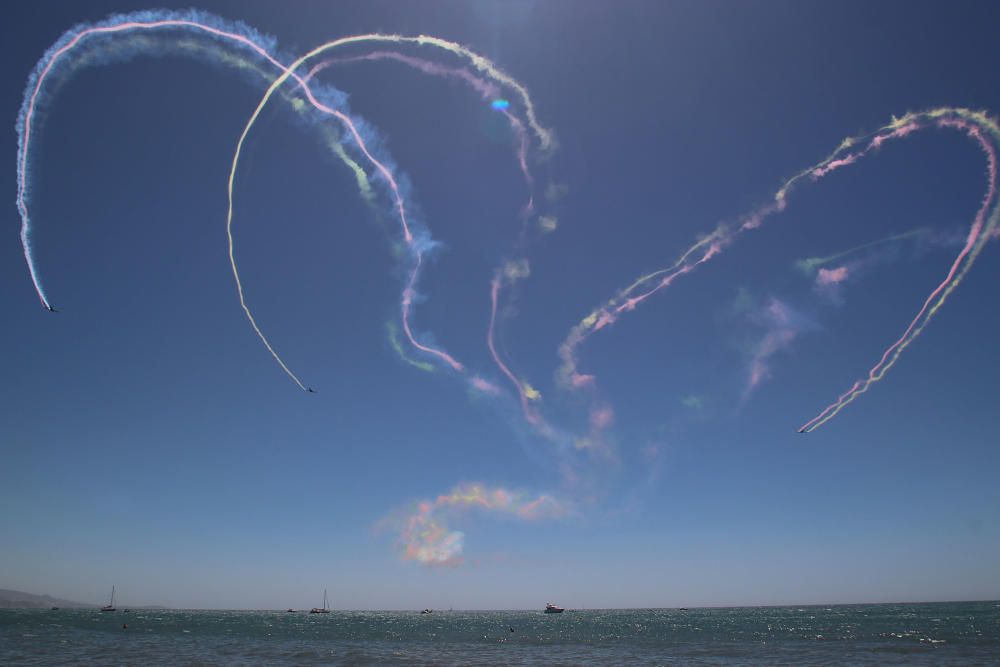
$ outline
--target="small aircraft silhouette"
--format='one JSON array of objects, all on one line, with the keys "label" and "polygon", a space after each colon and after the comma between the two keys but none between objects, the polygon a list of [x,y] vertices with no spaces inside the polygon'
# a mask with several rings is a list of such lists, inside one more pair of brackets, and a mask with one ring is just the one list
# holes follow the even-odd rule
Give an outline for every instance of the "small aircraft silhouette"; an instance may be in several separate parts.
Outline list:
[{"label": "small aircraft silhouette", "polygon": [[309,393],[316,393],[314,389],[310,388],[306,388],[306,391]]},{"label": "small aircraft silhouette", "polygon": [[58,313],[59,311],[54,308],[54,307],[47,305],[46,307],[48,311],[54,313]]}]

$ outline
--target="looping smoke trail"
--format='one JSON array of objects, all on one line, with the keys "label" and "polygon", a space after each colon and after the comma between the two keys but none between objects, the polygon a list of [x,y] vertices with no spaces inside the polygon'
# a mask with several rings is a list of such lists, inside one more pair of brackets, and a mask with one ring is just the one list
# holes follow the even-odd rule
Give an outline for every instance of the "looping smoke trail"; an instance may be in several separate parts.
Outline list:
[{"label": "looping smoke trail", "polygon": [[825,159],[788,179],[776,193],[772,203],[757,209],[745,217],[734,227],[721,226],[714,232],[694,245],[672,266],[642,277],[605,304],[592,312],[571,330],[559,349],[562,364],[556,376],[562,386],[572,389],[594,386],[594,377],[578,371],[577,348],[593,333],[616,322],[618,318],[661,289],[668,287],[679,277],[690,272],[721,252],[743,233],[759,228],[768,218],[786,208],[788,197],[802,181],[816,182],[832,172],[851,165],[891,141],[930,127],[954,128],[964,131],[979,144],[987,157],[989,184],[983,203],[972,224],[963,247],[944,280],[927,298],[923,306],[900,338],[889,347],[864,380],[859,380],[833,403],[800,428],[800,432],[811,431],[825,423],[884,376],[906,348],[921,332],[966,274],[986,243],[999,234],[1000,209],[997,205],[997,145],[1000,141],[1000,126],[984,112],[960,108],[945,107],[918,113],[909,113],[870,133],[846,139]]},{"label": "looping smoke trail", "polygon": [[480,94],[481,98],[494,103],[494,108],[506,117],[517,140],[517,151],[518,163],[529,192],[529,201],[524,210],[532,210],[533,197],[530,193],[533,181],[527,162],[528,139],[523,123],[503,105],[495,106],[497,102],[507,102],[499,99],[500,90],[497,85],[474,75],[466,69],[460,68],[448,67],[419,58],[392,51],[374,51],[361,55],[327,59],[313,66],[305,77],[307,81],[331,66],[370,61],[391,60],[398,62],[430,75],[439,76],[461,80]]},{"label": "looping smoke trail", "polygon": [[188,12],[143,12],[114,16],[103,22],[92,25],[80,25],[64,33],[46,52],[36,65],[29,78],[17,123],[18,140],[17,205],[21,219],[21,240],[32,281],[41,302],[47,309],[53,310],[46,295],[34,260],[31,243],[31,220],[28,205],[29,188],[28,177],[28,160],[33,122],[44,83],[62,57],[88,37],[138,30],[153,30],[163,28],[183,28],[202,31],[208,35],[228,40],[246,47],[279,69],[285,69],[270,53],[273,48],[269,41],[242,24],[229,25],[213,17],[192,11]]},{"label": "looping smoke trail", "polygon": [[[419,58],[391,51],[374,51],[360,55],[326,59],[313,66],[305,77],[307,81],[331,66],[369,61],[392,60],[416,69],[427,74],[461,80],[478,92],[483,99],[494,103],[494,108],[505,116],[516,138],[518,163],[529,194],[524,214],[530,214],[534,208],[533,185],[534,181],[527,162],[528,139],[523,123],[508,108],[506,101],[498,99],[499,89],[497,85],[472,74],[466,69],[447,67]],[[493,359],[499,369],[514,384],[522,406],[523,413],[528,422],[537,428],[542,426],[538,414],[529,407],[528,401],[537,398],[537,392],[517,379],[503,361],[494,344],[496,320],[496,304],[503,286],[497,278],[491,285],[491,296],[492,308],[487,343]],[[404,321],[410,313],[409,304],[404,304]],[[404,330],[409,327],[408,321],[403,322]],[[481,389],[481,383],[474,382],[474,386]],[[495,272],[500,275],[502,268]]]},{"label": "looping smoke trail", "polygon": [[544,429],[544,424],[541,418],[530,403],[541,398],[540,393],[528,384],[519,379],[515,375],[504,362],[498,353],[495,342],[495,335],[498,301],[502,277],[499,270],[491,282],[491,306],[489,326],[487,336],[487,344],[495,364],[514,386],[518,396],[524,417],[533,426],[539,429]]},{"label": "looping smoke trail", "polygon": [[[403,193],[391,166],[376,157],[365,135],[371,132],[342,110],[346,98],[333,88],[322,92],[334,102],[324,101],[295,70],[312,56],[341,45],[366,42],[408,43],[433,46],[470,60],[476,68],[497,83],[488,82],[464,70],[443,67],[417,59],[398,55],[391,56],[435,74],[460,77],[485,95],[497,96],[498,86],[513,88],[520,96],[530,124],[544,150],[553,147],[552,134],[537,124],[531,101],[524,88],[485,59],[454,43],[424,36],[413,38],[379,34],[350,37],[325,44],[287,67],[272,54],[275,45],[242,25],[232,24],[203,13],[158,11],[116,15],[100,23],[78,26],[64,34],[45,54],[31,75],[18,121],[19,144],[17,201],[22,220],[21,238],[31,278],[44,307],[53,310],[41,284],[30,244],[31,227],[28,206],[28,160],[33,120],[45,84],[53,70],[77,45],[94,36],[177,30],[206,35],[248,50],[281,73],[268,89],[244,129],[234,153],[228,183],[227,237],[230,262],[241,306],[255,332],[284,372],[303,390],[309,390],[281,359],[261,330],[247,304],[235,257],[232,228],[234,213],[233,189],[235,174],[248,133],[275,91],[287,99],[300,114],[308,106],[340,122],[349,138],[392,193],[403,237],[410,254],[411,268],[401,297],[402,329],[412,347],[462,373],[465,366],[443,351],[418,342],[411,329],[409,316],[416,294],[416,284],[425,254],[434,247],[423,228],[415,230],[408,215]],[[474,484],[436,502],[437,508],[473,505],[526,518],[561,514],[561,505],[546,495],[532,501],[499,489],[490,491]],[[371,205],[374,196],[367,172],[345,152],[338,135],[321,125],[327,145],[354,173],[361,196]],[[526,160],[528,140],[524,124],[508,109],[509,103],[493,106],[505,115],[517,140],[517,158],[529,190],[527,212],[532,211],[532,179]],[[225,54],[214,54],[189,39],[176,38],[171,45],[187,52],[212,55],[221,61],[262,74],[257,66]],[[499,395],[499,388],[479,376],[469,376],[470,386],[484,394]],[[289,78],[294,79],[307,102],[279,88]],[[131,41],[122,43],[132,55],[140,51],[139,46],[154,47],[156,43]],[[426,361],[410,360],[417,367],[434,370]],[[554,219],[538,223],[544,231],[554,226]],[[402,352],[393,329],[389,340]],[[526,385],[522,391],[529,394],[535,391]],[[70,62],[71,66],[83,63],[82,58]]]},{"label": "looping smoke trail", "polygon": [[[413,254],[413,268],[401,306],[404,319],[408,318],[418,272],[426,249],[426,240],[415,238],[411,230],[399,185],[390,169],[372,155],[356,124],[344,113],[318,100],[304,79],[293,71],[312,56],[341,45],[365,42],[407,43],[436,46],[468,60],[480,71],[501,85],[513,89],[520,95],[531,125],[544,148],[553,146],[552,134],[537,124],[530,98],[524,88],[486,59],[452,42],[424,36],[408,37],[375,34],[350,37],[325,44],[287,68],[271,54],[273,40],[265,40],[245,26],[228,24],[219,19],[197,12],[166,12],[162,11],[113,16],[102,23],[79,26],[65,33],[43,57],[30,78],[18,123],[19,140],[17,205],[22,219],[21,240],[32,281],[43,307],[52,310],[35,263],[30,240],[31,226],[28,204],[27,166],[33,118],[41,90],[52,69],[63,56],[89,36],[160,29],[183,29],[202,32],[219,39],[230,41],[250,50],[282,72],[271,86],[241,136],[233,160],[228,186],[227,236],[231,266],[241,306],[253,329],[278,364],[301,389],[308,389],[282,360],[261,330],[247,304],[235,258],[232,230],[233,218],[233,182],[241,150],[249,129],[272,94],[289,77],[294,78],[314,108],[339,120],[346,128],[350,138],[392,190],[405,241]],[[417,342],[407,320],[403,328],[411,346],[442,361],[455,370],[461,371],[465,368],[446,352]],[[359,167],[356,171],[363,195],[370,193],[366,177]],[[524,139],[518,161],[530,182],[523,154]],[[513,126],[520,127],[516,118],[509,115]]]},{"label": "looping smoke trail", "polygon": [[[487,59],[455,43],[429,36],[405,37],[398,35],[366,34],[337,39],[318,46],[292,63],[269,87],[245,126],[237,144],[231,166],[228,189],[227,233],[229,239],[230,259],[242,303],[243,296],[235,261],[232,238],[233,202],[233,183],[244,143],[257,119],[276,90],[291,76],[302,86],[307,96],[319,110],[334,116],[345,125],[350,136],[369,163],[373,165],[390,188],[402,229],[405,243],[411,254],[412,266],[400,302],[400,310],[404,334],[411,347],[442,362],[457,372],[465,372],[465,366],[443,350],[419,342],[413,333],[409,320],[417,282],[428,240],[414,238],[407,217],[403,194],[391,170],[373,156],[357,128],[345,114],[319,104],[311,95],[308,85],[295,71],[307,62],[324,53],[346,45],[364,43],[387,43],[429,45],[448,51],[469,61],[489,78],[516,91],[521,98],[529,123],[539,140],[544,151],[554,147],[554,137],[538,124],[530,97],[523,86],[503,72]],[[248,318],[253,322],[251,313],[245,308]]]},{"label": "looping smoke trail", "polygon": [[[17,204],[22,218],[21,238],[25,256],[33,282],[42,304],[51,311],[52,307],[45,294],[34,261],[30,241],[30,217],[27,204],[28,184],[27,174],[32,123],[43,86],[55,66],[68,53],[90,36],[167,29],[181,29],[199,32],[246,48],[287,75],[295,75],[272,55],[273,46],[265,47],[260,44],[264,39],[245,26],[227,24],[220,19],[196,12],[141,12],[132,14],[114,16],[99,24],[79,26],[66,32],[44,55],[29,78],[26,95],[17,124],[19,140]],[[288,376],[303,390],[309,390],[277,354],[255,321],[246,303],[232,251],[231,224],[227,224],[230,249],[230,257],[241,305],[254,330],[272,356]],[[325,110],[330,108],[318,101],[313,92],[297,75],[297,80],[311,103],[317,108]],[[229,188],[231,202],[232,184],[230,179]]]},{"label": "looping smoke trail", "polygon": [[393,60],[422,71],[428,74],[457,78],[461,79],[476,90],[483,98],[488,100],[499,97],[499,87],[479,77],[474,76],[467,69],[448,67],[394,51],[374,51],[360,55],[326,59],[311,67],[305,79],[309,80],[322,71],[332,66],[368,61]]},{"label": "looping smoke trail", "polygon": [[[21,241],[33,284],[43,306],[52,310],[37,269],[31,243],[29,149],[39,106],[44,100],[45,85],[58,66],[84,64],[85,59],[70,60],[67,55],[82,44],[100,44],[94,37],[167,30],[207,36],[211,44],[225,43],[255,59],[248,63],[227,54],[211,54],[221,61],[264,74],[260,68],[273,67],[276,74],[244,128],[233,155],[227,186],[228,204],[226,225],[230,263],[242,309],[263,344],[287,375],[303,390],[308,389],[282,360],[260,329],[246,301],[235,258],[233,233],[235,176],[246,139],[272,96],[285,96],[299,113],[314,111],[337,121],[345,134],[339,135],[326,124],[324,137],[331,150],[354,172],[362,198],[374,203],[373,183],[388,188],[407,254],[406,273],[399,303],[402,326],[390,331],[390,343],[404,355],[399,329],[417,358],[407,360],[422,369],[445,368],[463,374],[471,389],[493,397],[502,393],[497,385],[473,373],[446,351],[419,339],[411,324],[421,269],[434,244],[428,231],[408,207],[407,185],[384,154],[377,136],[363,122],[348,115],[344,95],[334,89],[311,85],[308,80],[330,63],[392,58],[432,74],[461,78],[486,98],[496,96],[501,88],[517,92],[525,121],[509,110],[509,101],[493,98],[491,106],[506,116],[518,141],[517,159],[530,193],[526,213],[533,211],[533,181],[526,158],[532,135],[543,152],[554,147],[554,136],[538,124],[528,91],[486,59],[454,43],[432,37],[371,34],[346,37],[323,44],[286,66],[275,54],[274,43],[246,27],[200,13],[159,11],[113,16],[104,22],[78,26],[62,35],[37,64],[29,79],[18,120],[17,206],[21,217]],[[771,216],[784,210],[794,189],[854,164],[891,141],[933,127],[960,130],[976,141],[987,157],[989,186],[959,253],[942,282],[929,295],[902,335],[890,345],[868,373],[799,430],[809,432],[829,421],[885,375],[959,285],[988,241],[1000,236],[1000,208],[997,179],[1000,126],[984,113],[960,108],[940,108],[904,116],[871,133],[845,139],[830,155],[784,182],[770,203],[698,240],[669,267],[643,275],[584,318],[570,332],[558,351],[562,362],[557,375],[562,385],[574,389],[595,386],[595,378],[578,370],[578,349],[591,335],[616,323],[620,318],[727,249],[742,234],[760,228]],[[476,485],[460,485],[449,494],[420,504],[398,522],[405,557],[431,564],[453,564],[461,560],[464,536],[448,528],[445,520],[466,509],[476,508],[526,519],[561,517],[568,513],[568,505],[544,494],[532,499],[524,494]],[[497,351],[496,332],[500,292],[528,274],[527,262],[511,262],[497,270],[490,283],[490,317],[486,343],[494,362],[516,390],[525,419],[544,435],[556,433],[540,415],[539,392],[515,374]],[[446,67],[414,57],[386,51],[321,62],[303,76],[296,72],[311,59],[341,46],[371,43],[436,47],[469,62],[482,77],[464,69]],[[797,333],[784,315],[775,318],[770,336],[762,342],[751,368],[750,389],[766,376],[768,358]],[[615,423],[613,407],[594,401],[589,412],[590,436],[577,440],[577,449],[589,449],[609,460],[613,454],[601,435]],[[832,285],[847,278],[848,267],[820,270],[819,283]],[[372,176],[345,151],[340,139],[372,170]],[[539,217],[541,231],[555,230],[555,218]],[[139,42],[123,42],[121,55],[139,52]],[[188,39],[175,41],[178,48],[198,51]],[[811,260],[808,270],[833,258]],[[293,91],[282,87],[290,78],[297,86]]]},{"label": "looping smoke trail", "polygon": [[[848,391],[842,394],[818,415],[800,427],[799,432],[810,432],[826,423],[883,377],[897,361],[903,352],[923,330],[968,272],[985,245],[994,237],[1000,218],[1000,208],[997,201],[998,160],[996,143],[1000,141],[1000,126],[984,113],[958,109],[954,110],[937,110],[923,114],[909,114],[915,119],[929,118],[936,120],[937,126],[962,130],[979,143],[987,158],[989,179],[987,192],[970,228],[965,244],[943,280],[928,297],[901,337],[886,349],[879,361],[871,368],[866,378],[856,381]],[[992,136],[993,144],[988,140],[984,132]]]}]

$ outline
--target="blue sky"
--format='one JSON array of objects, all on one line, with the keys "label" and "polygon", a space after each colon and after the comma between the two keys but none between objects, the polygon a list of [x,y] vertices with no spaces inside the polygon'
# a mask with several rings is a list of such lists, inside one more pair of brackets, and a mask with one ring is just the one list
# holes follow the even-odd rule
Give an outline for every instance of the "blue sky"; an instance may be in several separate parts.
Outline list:
[{"label": "blue sky", "polygon": [[[2,586],[96,602],[116,583],[124,604],[266,608],[313,606],[328,587],[334,608],[527,608],[553,599],[568,607],[717,605],[1000,598],[1000,495],[995,480],[1000,461],[993,434],[1000,321],[991,296],[1000,273],[991,244],[940,313],[881,383],[823,427],[805,436],[795,430],[866,372],[947,272],[987,187],[982,151],[958,131],[924,130],[796,192],[786,211],[589,340],[580,350],[580,367],[600,378],[596,404],[557,386],[558,346],[578,321],[640,275],[669,265],[700,236],[768,202],[784,180],[823,159],[847,136],[875,130],[901,114],[946,105],[1000,112],[1000,96],[992,79],[994,7],[973,3],[954,13],[932,4],[680,3],[304,3],[294,12],[265,3],[222,2],[199,7],[273,35],[288,55],[358,32],[427,33],[459,42],[491,59],[530,90],[540,120],[560,141],[551,157],[528,156],[539,194],[551,182],[566,193],[546,210],[560,226],[523,247],[532,271],[503,305],[498,341],[508,364],[543,394],[539,409],[561,434],[553,440],[531,428],[486,347],[490,281],[496,266],[514,255],[526,193],[505,119],[468,88],[388,62],[356,63],[323,74],[382,138],[381,148],[413,186],[407,205],[442,244],[421,282],[414,326],[506,392],[499,401],[475,394],[454,373],[425,373],[401,361],[386,338],[386,322],[396,322],[403,273],[391,250],[399,244],[384,191],[379,222],[358,195],[350,174],[282,103],[269,107],[250,138],[236,184],[237,252],[249,299],[270,340],[317,395],[300,392],[264,350],[240,311],[225,251],[226,180],[236,139],[264,89],[227,68],[167,54],[77,70],[52,89],[30,154],[36,258],[58,315],[39,308],[17,240],[14,131],[0,142],[9,159],[7,242],[0,244],[3,359],[0,363],[0,529],[3,535]],[[464,532],[463,565],[435,568],[402,559],[385,518],[469,482],[557,499],[571,510],[527,522],[510,513],[475,510],[447,513],[448,529]],[[52,3],[44,13],[20,8],[4,25],[3,104],[13,125],[27,76],[46,49],[69,27],[142,5]],[[821,293],[793,264],[920,228],[930,232],[849,256],[852,277],[836,295]],[[768,358],[769,377],[748,392],[752,359],[770,329],[769,303],[794,311],[796,335]],[[591,404],[614,406],[605,459],[565,448],[587,428]],[[462,61],[427,51],[406,51],[455,68]],[[568,483],[564,462],[573,461],[585,482]]]}]

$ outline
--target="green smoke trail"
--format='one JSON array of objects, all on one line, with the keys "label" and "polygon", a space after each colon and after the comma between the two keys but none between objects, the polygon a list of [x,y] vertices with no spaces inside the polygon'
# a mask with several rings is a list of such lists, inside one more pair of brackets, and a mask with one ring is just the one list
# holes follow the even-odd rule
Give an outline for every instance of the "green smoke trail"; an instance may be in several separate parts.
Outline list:
[{"label": "green smoke trail", "polygon": [[811,277],[819,267],[839,260],[859,252],[893,242],[923,236],[929,233],[930,229],[926,227],[920,227],[908,231],[863,244],[835,254],[824,257],[814,257],[795,261],[794,266],[807,277]]}]

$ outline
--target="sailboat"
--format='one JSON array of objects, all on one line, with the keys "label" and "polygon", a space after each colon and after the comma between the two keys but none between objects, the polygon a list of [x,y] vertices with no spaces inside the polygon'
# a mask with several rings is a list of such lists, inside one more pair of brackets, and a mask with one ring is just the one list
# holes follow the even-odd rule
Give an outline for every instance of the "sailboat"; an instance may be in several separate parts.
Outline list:
[{"label": "sailboat", "polygon": [[109,604],[101,607],[101,612],[113,612],[117,610],[114,605],[115,593],[115,588],[113,584],[113,586]]},{"label": "sailboat", "polygon": [[324,589],[324,593],[323,608],[312,608],[310,611],[311,614],[324,613],[330,613],[328,606],[327,595],[327,591],[328,590]]}]

